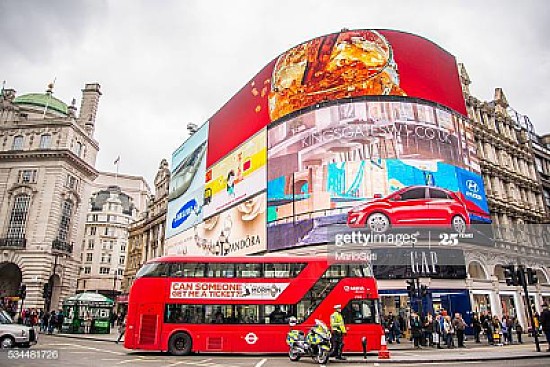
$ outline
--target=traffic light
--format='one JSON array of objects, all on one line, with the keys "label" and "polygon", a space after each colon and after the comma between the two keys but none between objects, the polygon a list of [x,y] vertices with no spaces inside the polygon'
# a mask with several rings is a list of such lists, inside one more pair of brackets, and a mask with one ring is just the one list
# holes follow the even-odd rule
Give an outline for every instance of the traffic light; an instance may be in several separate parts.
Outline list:
[{"label": "traffic light", "polygon": [[26,297],[26,284],[21,284],[19,290],[18,295],[20,299],[24,300]]},{"label": "traffic light", "polygon": [[527,273],[527,280],[529,285],[534,285],[538,283],[538,278],[536,274],[536,270],[535,270],[531,268],[528,268],[526,269]]},{"label": "traffic light", "polygon": [[44,283],[43,288],[43,298],[45,299],[49,299],[51,295],[51,289],[49,283]]},{"label": "traffic light", "polygon": [[507,265],[503,267],[504,271],[504,276],[506,280],[506,284],[509,286],[514,284],[514,286],[519,285],[518,278],[515,267],[514,265]]},{"label": "traffic light", "polygon": [[407,285],[407,290],[409,297],[409,298],[413,298],[416,294],[416,287],[415,280],[408,280],[406,281]]},{"label": "traffic light", "polygon": [[420,287],[420,291],[421,297],[426,297],[428,294],[428,287],[425,285],[421,285]]}]

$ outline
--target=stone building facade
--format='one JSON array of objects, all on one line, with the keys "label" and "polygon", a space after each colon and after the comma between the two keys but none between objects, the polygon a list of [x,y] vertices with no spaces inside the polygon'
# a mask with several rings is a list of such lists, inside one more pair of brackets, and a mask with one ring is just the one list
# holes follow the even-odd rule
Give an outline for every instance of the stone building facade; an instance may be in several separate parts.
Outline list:
[{"label": "stone building facade", "polygon": [[508,314],[517,317],[524,326],[528,325],[527,306],[523,300],[523,290],[519,287],[506,285],[503,266],[510,264],[521,265],[535,269],[540,283],[529,287],[531,308],[541,313],[541,304],[545,302],[550,304],[550,250],[545,223],[549,218],[543,188],[548,179],[542,167],[538,167],[537,156],[550,157],[543,147],[538,148],[532,138],[536,137],[533,125],[526,116],[520,114],[511,108],[502,89],[496,87],[493,100],[488,102],[480,100],[471,94],[469,88],[471,81],[464,66],[460,65],[461,78],[468,114],[473,126],[487,198],[491,214],[494,242],[487,248],[465,248],[466,263],[468,268],[467,288],[470,294],[472,311],[490,310],[494,314],[501,315]]},{"label": "stone building facade", "polygon": [[154,181],[155,189],[155,195],[151,197],[146,210],[137,221],[133,222],[129,228],[129,233],[126,265],[122,287],[122,292],[127,294],[129,290],[137,272],[145,262],[156,257],[162,256],[164,252],[165,228],[169,189],[170,173],[168,163],[164,158],[161,162]]},{"label": "stone building facade", "polygon": [[78,282],[77,292],[97,292],[114,299],[121,291],[121,284],[125,266],[128,241],[128,227],[146,208],[147,200],[150,194],[150,190],[143,177],[100,172],[98,178],[93,182],[92,195],[89,204],[89,209],[86,221],[85,235],[81,245],[81,267]]},{"label": "stone building facade", "polygon": [[[98,176],[95,166],[99,145],[94,136],[97,109],[101,93],[99,84],[86,84],[82,92],[81,107],[78,115],[75,100],[69,105],[54,97],[51,84],[46,93],[25,94],[18,97],[13,89],[3,89],[0,101],[0,296],[5,306],[13,307],[21,284],[26,286],[25,307],[45,307],[58,308],[65,297],[75,293],[80,260],[80,243],[82,242],[91,182]],[[51,299],[43,299],[43,290],[46,283],[52,288]]]}]

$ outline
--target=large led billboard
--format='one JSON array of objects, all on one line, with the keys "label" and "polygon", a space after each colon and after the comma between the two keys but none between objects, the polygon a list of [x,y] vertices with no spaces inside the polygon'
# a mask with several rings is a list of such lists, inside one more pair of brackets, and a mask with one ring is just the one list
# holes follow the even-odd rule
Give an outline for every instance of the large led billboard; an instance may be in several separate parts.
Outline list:
[{"label": "large led billboard", "polygon": [[171,237],[201,222],[203,215],[202,211],[203,205],[206,165],[206,157],[207,141],[209,124],[206,123],[172,154],[172,163],[171,178],[169,189],[166,231],[166,238]]},{"label": "large led billboard", "polygon": [[268,131],[268,250],[276,250],[298,246],[333,242],[352,228],[366,229],[378,233],[385,233],[393,227],[444,227],[456,233],[467,233],[475,223],[491,223],[471,129],[467,121],[458,114],[433,104],[411,100],[400,102],[365,101],[343,102],[304,113],[272,125]]},{"label": "large led billboard", "polygon": [[289,114],[309,108],[323,102],[365,96],[405,96],[419,98],[439,103],[463,115],[467,114],[463,97],[455,57],[430,41],[416,35],[390,30],[345,30],[340,32],[316,38],[296,46],[274,59],[249,82],[210,119],[209,140],[217,142],[208,146],[207,163],[209,167],[267,125]]},{"label": "large led billboard", "polygon": [[266,248],[266,195],[263,193],[250,198],[231,208],[208,218],[191,228],[165,241],[165,255],[212,256],[240,256],[264,252]]}]

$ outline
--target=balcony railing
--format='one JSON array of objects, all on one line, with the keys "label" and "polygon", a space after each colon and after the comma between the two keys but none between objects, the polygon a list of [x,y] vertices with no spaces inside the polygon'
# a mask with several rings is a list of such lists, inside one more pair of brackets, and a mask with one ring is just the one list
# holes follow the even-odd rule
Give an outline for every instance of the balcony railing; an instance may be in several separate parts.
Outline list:
[{"label": "balcony railing", "polygon": [[52,241],[52,250],[65,253],[68,254],[72,254],[73,250],[73,243],[70,243],[56,239]]},{"label": "balcony railing", "polygon": [[21,249],[26,247],[26,238],[0,238],[0,248],[19,248]]}]

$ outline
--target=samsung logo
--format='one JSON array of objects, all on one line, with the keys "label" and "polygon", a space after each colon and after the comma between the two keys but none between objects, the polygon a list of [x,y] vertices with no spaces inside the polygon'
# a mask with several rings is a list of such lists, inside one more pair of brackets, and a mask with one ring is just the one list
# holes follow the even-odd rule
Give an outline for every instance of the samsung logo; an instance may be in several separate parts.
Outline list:
[{"label": "samsung logo", "polygon": [[192,213],[196,212],[197,206],[197,201],[194,199],[192,199],[182,206],[176,214],[174,219],[172,220],[171,227],[174,229],[178,227],[186,221]]}]

